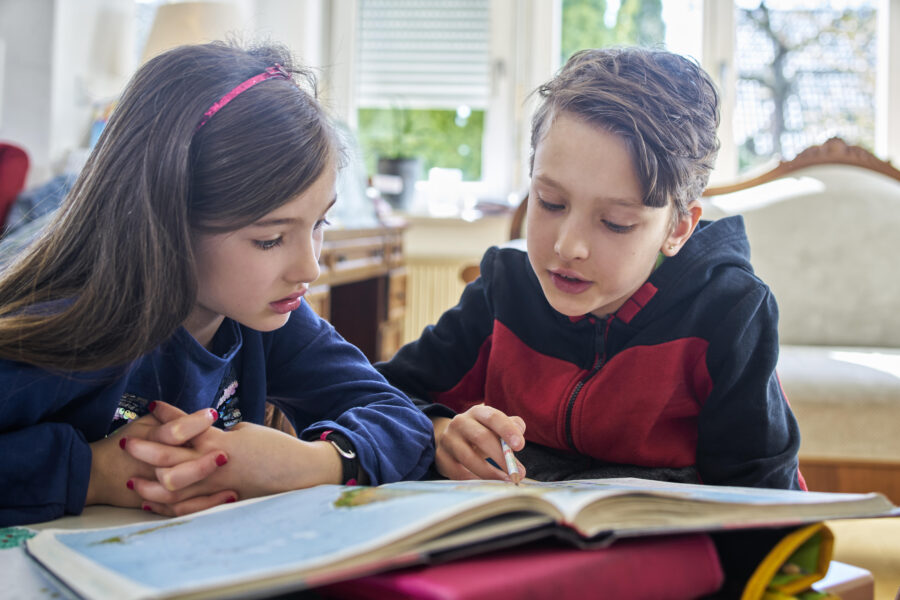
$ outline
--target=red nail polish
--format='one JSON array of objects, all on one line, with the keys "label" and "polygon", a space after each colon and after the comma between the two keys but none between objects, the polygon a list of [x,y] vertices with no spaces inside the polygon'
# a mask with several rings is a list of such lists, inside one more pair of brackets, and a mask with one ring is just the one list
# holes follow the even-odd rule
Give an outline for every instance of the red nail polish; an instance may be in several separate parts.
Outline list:
[{"label": "red nail polish", "polygon": [[152,512],[152,510],[150,506],[146,504],[143,504],[141,508],[145,511]]},{"label": "red nail polish", "polygon": [[236,498],[232,496],[225,500],[226,503],[232,503],[236,502]]},{"label": "red nail polish", "polygon": [[134,489],[134,484],[133,480],[129,479],[126,484],[126,485],[128,488],[129,489]]},{"label": "red nail polish", "polygon": [[210,407],[209,412],[214,423],[219,417],[219,415],[216,409]]},{"label": "red nail polish", "polygon": [[157,402],[155,401],[151,401],[148,406],[148,410],[151,412],[153,412],[157,404]]},{"label": "red nail polish", "polygon": [[119,445],[121,449],[125,449],[126,443],[126,439],[128,438],[122,437],[119,441]]},{"label": "red nail polish", "polygon": [[227,457],[223,454],[219,454],[215,459],[217,466],[221,466],[225,465],[228,461]]}]

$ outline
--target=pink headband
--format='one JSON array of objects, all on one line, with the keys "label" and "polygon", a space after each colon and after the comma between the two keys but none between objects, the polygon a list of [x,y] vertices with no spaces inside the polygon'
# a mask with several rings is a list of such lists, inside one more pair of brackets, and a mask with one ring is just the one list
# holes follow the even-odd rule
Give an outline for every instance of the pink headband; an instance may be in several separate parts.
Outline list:
[{"label": "pink headband", "polygon": [[236,86],[215,103],[205,112],[201,121],[196,129],[199,130],[214,114],[220,110],[238,95],[257,84],[266,80],[276,78],[280,79],[291,80],[291,76],[281,65],[276,63],[274,66],[266,68],[264,72],[248,79]]}]

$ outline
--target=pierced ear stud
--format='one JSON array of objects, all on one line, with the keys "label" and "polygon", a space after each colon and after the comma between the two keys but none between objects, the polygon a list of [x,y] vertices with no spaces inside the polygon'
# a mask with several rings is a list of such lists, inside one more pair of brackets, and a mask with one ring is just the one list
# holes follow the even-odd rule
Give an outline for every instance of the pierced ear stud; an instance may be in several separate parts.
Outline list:
[{"label": "pierced ear stud", "polygon": [[675,244],[669,244],[668,246],[668,250],[671,251],[675,249]]}]

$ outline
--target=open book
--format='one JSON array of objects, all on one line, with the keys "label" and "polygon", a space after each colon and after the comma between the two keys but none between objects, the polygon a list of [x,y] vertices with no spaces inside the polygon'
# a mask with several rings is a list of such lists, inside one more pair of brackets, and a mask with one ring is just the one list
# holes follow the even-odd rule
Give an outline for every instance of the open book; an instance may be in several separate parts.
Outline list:
[{"label": "open book", "polygon": [[525,483],[438,481],[404,482],[373,487],[322,486],[226,505],[185,517],[110,528],[83,530],[44,530],[27,542],[27,553],[78,594],[88,598],[203,598],[272,594],[319,585],[425,561],[444,553],[463,552],[558,533],[596,544],[622,537],[683,532],[798,524],[838,518],[890,515],[895,507],[879,494],[837,494],[680,484],[634,479],[606,479],[547,483]]}]

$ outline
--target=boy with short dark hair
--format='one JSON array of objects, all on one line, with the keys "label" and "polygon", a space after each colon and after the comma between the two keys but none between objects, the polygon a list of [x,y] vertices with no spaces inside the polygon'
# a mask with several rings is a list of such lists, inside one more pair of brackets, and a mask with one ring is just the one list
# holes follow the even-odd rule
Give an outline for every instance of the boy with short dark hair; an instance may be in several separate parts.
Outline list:
[{"label": "boy with short dark hair", "polygon": [[459,304],[378,369],[394,384],[409,394],[433,421],[437,445],[436,468],[446,478],[509,478],[485,459],[504,465],[498,435],[515,450],[529,477],[544,480],[628,475],[677,481],[784,488],[805,488],[798,470],[799,431],[775,373],[778,354],[777,306],[769,288],[753,274],[741,217],[701,223],[700,194],[705,187],[717,153],[718,99],[713,82],[696,63],[670,52],[636,48],[585,50],[573,55],[555,78],[537,90],[543,102],[533,118],[531,176],[526,224],[527,251],[490,248],[481,263],[481,277],[467,287]]}]

